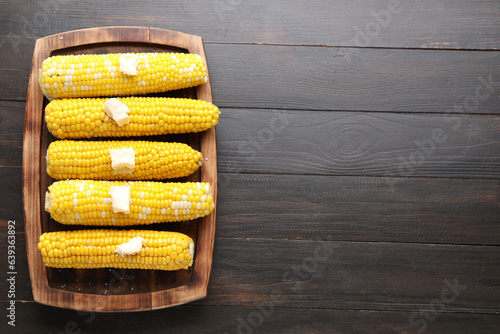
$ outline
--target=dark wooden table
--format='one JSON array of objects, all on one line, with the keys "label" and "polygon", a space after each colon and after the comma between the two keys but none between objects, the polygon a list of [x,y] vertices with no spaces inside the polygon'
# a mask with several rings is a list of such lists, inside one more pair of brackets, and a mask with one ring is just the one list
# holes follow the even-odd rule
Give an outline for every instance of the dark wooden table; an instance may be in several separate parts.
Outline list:
[{"label": "dark wooden table", "polygon": [[[2,312],[0,332],[5,333],[496,333],[500,332],[500,50],[500,3],[495,0],[444,0],[304,1],[236,0],[184,1],[8,0],[0,4],[1,63],[0,68],[0,218],[1,236],[0,305]],[[204,38],[214,98],[222,113],[217,130],[219,181],[218,216],[213,268],[207,298],[184,306],[148,312],[108,314],[86,313],[49,307],[33,302],[26,260],[21,188],[23,125],[29,69],[36,38],[68,30],[109,25],[151,26],[197,34]],[[7,239],[10,221],[15,221],[16,261],[15,296],[10,296]],[[15,327],[8,326],[10,301],[15,300]]]}]

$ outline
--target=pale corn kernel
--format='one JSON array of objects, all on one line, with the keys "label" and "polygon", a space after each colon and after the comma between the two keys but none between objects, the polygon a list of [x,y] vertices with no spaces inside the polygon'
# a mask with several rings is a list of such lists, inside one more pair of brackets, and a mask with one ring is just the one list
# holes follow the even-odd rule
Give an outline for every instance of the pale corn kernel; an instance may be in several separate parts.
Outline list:
[{"label": "pale corn kernel", "polygon": [[[129,77],[118,70],[120,54],[90,55],[73,55],[55,56],[45,59],[42,64],[42,72],[40,83],[43,92],[48,99],[75,97],[118,96],[163,92],[196,86],[204,82],[209,78],[202,59],[199,55],[176,53],[139,53],[140,62],[137,73],[133,80],[125,80]],[[71,80],[81,89],[64,90],[62,85],[57,84],[58,78],[67,76],[72,75]],[[198,75],[204,80],[195,81],[188,80],[195,67]],[[190,67],[183,67],[178,70],[171,62],[180,63],[179,58],[186,65],[191,63]],[[88,85],[90,76],[92,80],[92,86]],[[76,64],[79,68],[77,73],[74,69]],[[182,68],[182,74],[179,73]]]},{"label": "pale corn kernel", "polygon": [[[189,182],[173,183],[128,181],[80,181],[81,183],[66,180],[54,182],[49,188],[49,197],[52,203],[47,209],[53,219],[64,224],[120,226],[191,220],[210,214],[213,210],[215,204],[200,200],[203,196],[187,196],[190,192],[194,194],[201,192],[198,188],[206,189],[207,184],[211,193],[211,187],[206,183],[201,182],[197,183]],[[109,200],[109,192],[111,187],[126,186],[130,187],[130,192],[133,203],[129,213],[113,212],[112,204]],[[82,202],[77,207],[71,197],[77,190]],[[92,189],[91,196],[84,198],[83,194],[87,194]]]}]

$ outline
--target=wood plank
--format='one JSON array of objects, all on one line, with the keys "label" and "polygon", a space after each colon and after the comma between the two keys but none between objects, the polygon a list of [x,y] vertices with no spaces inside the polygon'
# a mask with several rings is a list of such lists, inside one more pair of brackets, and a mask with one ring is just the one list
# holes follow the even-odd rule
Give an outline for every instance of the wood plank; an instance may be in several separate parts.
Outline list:
[{"label": "wood plank", "polygon": [[[7,221],[1,220],[2,226],[0,230],[0,237],[2,238],[2,242],[0,245],[0,260],[7,265],[5,265],[5,269],[0,274],[0,278],[2,282],[0,285],[5,292],[10,291],[10,283],[6,280],[12,276],[9,272],[15,272],[15,299],[18,301],[33,301],[33,296],[28,269],[25,236],[24,229],[16,222],[14,226],[16,231],[15,238],[15,259],[14,270],[10,270],[8,267],[8,245],[7,238],[8,234],[7,229]],[[3,296],[2,300],[7,300],[7,293]]]},{"label": "wood plank", "polygon": [[[475,180],[396,178],[310,176],[278,175],[243,175],[220,173],[219,186],[223,190],[219,193],[217,237],[236,237],[300,239],[312,240],[331,233],[336,240],[351,241],[369,241],[500,245],[498,226],[500,219],[500,183],[495,180]],[[2,175],[10,190],[1,194],[4,203],[9,203],[2,208],[3,226],[7,219],[15,219],[20,229],[24,228],[20,187],[20,169],[0,169],[10,172]]]},{"label": "wood plank", "polygon": [[[0,46],[2,49],[2,57],[3,61],[0,67],[0,100],[16,100],[25,101],[26,99],[31,61],[35,43],[35,39],[20,35],[11,31],[8,35],[0,40]],[[15,6],[21,8],[24,6]],[[0,33],[1,36],[5,33]]]},{"label": "wood plank", "polygon": [[8,220],[15,220],[18,227],[18,231],[24,231],[23,215],[22,182],[22,169],[18,167],[0,167],[0,184],[2,184],[2,190],[0,193],[0,203],[3,203],[0,207],[0,230],[4,230],[4,225],[5,227]]},{"label": "wood plank", "polygon": [[[221,120],[218,125],[219,168],[224,172],[312,174],[337,175],[364,175],[499,178],[500,171],[497,167],[500,163],[500,117],[480,115],[426,115],[416,114],[333,112],[223,108]],[[0,107],[3,113],[0,119],[0,166],[18,166],[22,164],[22,137],[24,114],[21,109],[26,105],[22,102],[2,101]]]},{"label": "wood plank", "polygon": [[222,108],[218,131],[219,169],[224,173],[280,173],[295,174],[403,176],[486,178],[500,178],[500,117],[480,115],[448,115],[397,113],[349,112],[332,112]]},{"label": "wood plank", "polygon": [[75,3],[65,0],[49,0],[42,3],[35,2],[27,6],[8,6],[2,19],[9,25],[12,35],[19,35],[33,39],[77,28],[117,25],[150,26],[181,31],[202,36],[206,41],[230,43],[265,43],[350,46],[434,48],[457,48],[496,49],[500,48],[499,7],[495,0],[470,1],[466,0],[444,0],[394,1],[380,0],[367,2],[360,0],[310,1],[306,2],[299,0],[269,2],[264,0],[248,2],[240,0],[195,1],[179,4],[166,4],[160,0],[148,1],[147,6],[137,2],[127,2],[127,6],[121,6],[119,16],[115,10],[119,3],[115,1],[106,7],[96,0]]},{"label": "wood plank", "polygon": [[[497,65],[499,52],[473,51],[369,49],[350,49],[360,51],[348,59],[334,56],[332,48],[320,47],[251,45],[207,44],[206,48],[215,105],[222,107],[264,108],[351,111],[356,110],[373,111],[423,112],[470,114],[475,113],[499,115],[500,93],[500,70]],[[26,98],[26,85],[16,85],[16,91],[2,89],[11,81],[14,72],[27,80],[30,65],[28,61],[8,52],[5,61],[10,70],[0,72],[0,99],[22,100]]]},{"label": "wood plank", "polygon": [[333,240],[468,244],[489,245],[500,245],[500,232],[497,225],[500,220],[500,182],[491,180],[474,180],[395,178],[310,176],[276,175],[251,175],[223,174],[219,177],[219,199],[217,237],[265,238],[314,240],[330,234]]},{"label": "wood plank", "polygon": [[[233,306],[253,306],[257,303],[274,303],[276,307],[299,308],[318,308],[356,310],[403,311],[407,312],[432,311],[437,304],[433,300],[441,298],[443,289],[454,287],[455,299],[450,291],[443,293],[445,301],[441,311],[452,312],[496,314],[500,306],[498,296],[500,292],[500,246],[425,245],[398,243],[348,242],[324,241],[336,236],[332,233],[324,233],[318,241],[239,238],[217,238],[214,256],[212,275],[210,280],[207,299],[196,303],[202,305]],[[16,239],[20,253],[16,255],[17,271],[16,283],[19,287],[19,300],[32,300],[29,294],[27,268],[23,246],[23,239],[19,232]],[[7,280],[2,278],[0,285],[3,291],[7,291]],[[2,242],[0,249],[4,255],[6,246]]]},{"label": "wood plank", "polygon": [[[235,333],[330,333],[334,334],[347,333],[405,333],[412,334],[425,328],[425,333],[432,334],[452,333],[461,334],[479,333],[486,334],[496,334],[500,323],[500,315],[476,315],[456,313],[433,313],[425,316],[431,316],[432,321],[428,321],[421,315],[416,313],[411,324],[409,318],[413,313],[395,312],[351,311],[316,309],[293,309],[270,305],[246,307],[232,307],[201,305],[191,305],[156,311],[112,314],[77,312],[69,310],[53,308],[31,302],[29,303],[16,303],[16,329],[23,332],[64,333],[111,333],[122,331],[129,333],[144,333],[145,326],[152,332],[164,332],[167,327],[168,333],[218,333],[222,334]],[[0,305],[4,309],[10,306],[3,300]]]},{"label": "wood plank", "polygon": [[21,167],[22,163],[22,152],[24,117],[24,112],[25,104],[22,102],[4,101],[0,101],[0,167]]},{"label": "wood plank", "polygon": [[406,50],[396,49],[357,49],[350,58],[334,56],[331,48],[318,47],[250,45],[219,45],[210,44],[206,47],[211,75],[215,104],[224,107],[235,107],[321,110],[435,112],[442,113],[499,113],[500,93],[500,70],[497,65],[500,53],[480,51]]},{"label": "wood plank", "polygon": [[[244,238],[238,239],[217,239],[214,257],[214,268],[208,293],[211,303],[223,305],[251,305],[255,302],[272,302],[279,296],[278,305],[287,307],[380,310],[432,310],[436,299],[450,297],[442,308],[449,312],[497,313],[500,306],[500,247],[402,244],[385,243],[329,242],[323,240],[335,237],[335,233],[322,235],[322,241],[281,240]],[[449,289],[454,289],[456,298],[451,301]]]},{"label": "wood plank", "polygon": [[[16,219],[19,272],[16,278],[17,329],[2,322],[0,332],[144,332],[145,324],[154,332],[275,333],[497,333],[500,326],[500,238],[498,223],[500,217],[499,136],[500,71],[498,64],[500,41],[500,7],[496,0],[423,0],[402,2],[394,0],[273,1],[220,0],[170,4],[156,0],[147,3],[110,1],[109,6],[93,0],[78,2],[51,0],[40,2],[9,2],[1,6],[3,64],[0,69],[0,148],[0,182],[5,185],[0,200],[0,238],[4,239],[8,219]],[[206,43],[215,103],[222,107],[223,116],[219,128],[219,187],[217,242],[208,298],[188,305],[165,310],[136,313],[91,314],[53,308],[34,303],[27,270],[22,211],[18,130],[21,119],[15,110],[25,102],[29,68],[35,38],[72,29],[120,24],[166,28],[201,35]],[[283,130],[275,131],[281,123],[272,120],[283,111],[289,122]],[[447,137],[440,143],[432,133],[441,128]],[[5,271],[0,277],[0,290],[8,291]],[[6,242],[0,243],[1,260],[6,261]],[[258,304],[273,308],[272,314],[266,314]],[[8,300],[5,294],[0,306],[7,310]],[[418,160],[411,166],[403,162],[412,158]]]}]

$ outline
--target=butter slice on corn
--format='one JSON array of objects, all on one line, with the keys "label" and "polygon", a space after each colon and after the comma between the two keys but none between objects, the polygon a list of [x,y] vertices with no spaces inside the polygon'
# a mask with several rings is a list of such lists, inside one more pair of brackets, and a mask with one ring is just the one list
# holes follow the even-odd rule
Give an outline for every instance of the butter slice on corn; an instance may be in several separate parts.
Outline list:
[{"label": "butter slice on corn", "polygon": [[[42,255],[46,267],[65,268],[81,268],[85,269],[98,268],[120,268],[139,269],[172,270],[187,269],[193,264],[194,254],[194,242],[189,236],[176,232],[141,230],[111,230],[98,229],[94,230],[82,230],[51,232],[45,233],[40,236],[38,247]],[[118,252],[119,246],[139,237],[143,239],[142,245],[137,252]]]},{"label": "butter slice on corn", "polygon": [[120,137],[141,136],[201,132],[213,127],[219,122],[219,109],[211,103],[202,100],[179,98],[126,97],[116,99],[127,106],[130,111],[128,115],[129,123],[119,125],[116,120],[108,116],[104,108],[104,103],[109,100],[103,98],[77,99],[64,99],[51,101],[45,108],[45,119],[49,130],[57,139],[72,139],[98,137]]},{"label": "butter slice on corn", "polygon": [[[81,141],[59,140],[51,143],[47,151],[47,174],[56,180],[75,179],[108,180],[159,180],[184,177],[194,173],[202,164],[202,153],[183,143],[175,143],[144,141]],[[119,162],[118,158],[123,158]]]},{"label": "butter slice on corn", "polygon": [[[71,180],[67,181],[58,181],[49,186],[45,201],[45,208],[50,214],[53,219],[63,224],[74,225],[113,226],[145,225],[154,223],[171,222],[190,220],[209,215],[215,207],[212,188],[208,183],[200,182],[176,182],[164,183],[160,182],[120,181],[106,181]],[[130,187],[130,194],[129,213],[114,212],[112,198],[110,194],[111,188],[120,186]]]},{"label": "butter slice on corn", "polygon": [[208,77],[207,71],[201,56],[194,54],[172,53],[141,53],[135,54],[138,61],[135,75],[124,68],[123,62],[120,71],[120,59],[124,54],[113,53],[109,54],[89,55],[65,55],[49,57],[43,61],[40,73],[40,86],[44,94],[49,100],[62,98],[137,95],[162,92],[197,86],[206,82]]}]

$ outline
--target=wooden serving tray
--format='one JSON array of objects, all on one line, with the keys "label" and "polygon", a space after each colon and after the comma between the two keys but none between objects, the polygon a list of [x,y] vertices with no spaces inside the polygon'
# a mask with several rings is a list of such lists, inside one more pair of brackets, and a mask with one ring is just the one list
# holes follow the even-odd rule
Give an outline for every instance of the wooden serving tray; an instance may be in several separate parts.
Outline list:
[{"label": "wooden serving tray", "polygon": [[[208,217],[181,223],[167,223],[128,227],[128,228],[178,231],[189,235],[195,242],[196,247],[194,264],[189,270],[169,271],[119,269],[58,269],[45,267],[37,246],[40,235],[44,232],[75,229],[85,229],[93,227],[62,225],[54,221],[44,209],[45,192],[53,180],[46,173],[45,155],[48,145],[56,139],[48,132],[44,119],[44,108],[48,101],[43,95],[38,83],[39,73],[43,60],[51,55],[127,52],[179,52],[199,54],[207,62],[201,37],[173,31],[144,27],[105,27],[79,30],[62,33],[38,39],[35,45],[27,96],[23,152],[23,189],[26,242],[29,268],[34,300],[40,303],[58,307],[78,310],[106,312],[151,310],[178,305],[205,297],[211,269],[216,219],[216,207]],[[217,168],[215,128],[196,134],[142,137],[138,139],[185,142],[203,153],[204,163],[200,170],[188,177],[175,181],[198,181],[209,182],[214,190],[214,202],[217,194]],[[204,84],[197,87],[153,95],[160,96],[195,98],[212,102],[210,79]]]}]

